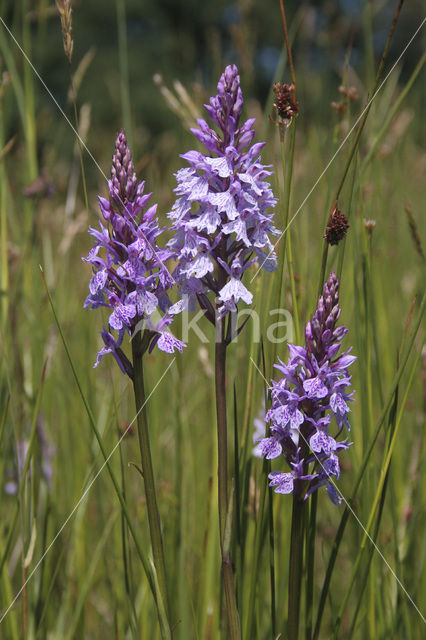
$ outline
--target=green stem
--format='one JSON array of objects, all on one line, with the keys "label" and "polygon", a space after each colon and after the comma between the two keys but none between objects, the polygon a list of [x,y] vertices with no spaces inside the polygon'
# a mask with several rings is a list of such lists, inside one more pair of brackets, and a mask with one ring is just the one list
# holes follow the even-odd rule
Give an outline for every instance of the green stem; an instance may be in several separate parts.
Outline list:
[{"label": "green stem", "polygon": [[[28,181],[30,182],[36,178],[38,174],[37,147],[37,127],[35,113],[35,97],[33,71],[29,63],[26,60],[23,68],[24,76],[25,106],[25,132],[27,145],[28,161]],[[30,20],[28,16],[29,12],[28,4],[28,0],[25,0],[22,7],[23,25],[23,35],[22,35],[23,49],[30,60],[32,56]]]},{"label": "green stem", "polygon": [[240,449],[239,445],[238,422],[237,397],[237,391],[235,381],[234,383],[234,404],[234,448],[235,490],[234,494],[235,514],[235,554],[237,557],[237,564],[239,571],[235,581],[235,589],[237,596],[237,609],[242,616],[242,594],[243,580],[241,579],[244,574],[243,569],[242,544],[241,527],[241,521],[240,514],[242,510],[241,499],[240,474],[239,453]]},{"label": "green stem", "polygon": [[[0,163],[0,237],[1,255],[0,259],[1,267],[0,283],[1,293],[1,325],[3,331],[6,326],[8,316],[9,298],[9,263],[7,247],[8,237],[7,210],[7,179],[5,165],[5,158]],[[5,144],[4,137],[4,125],[3,102],[3,97],[0,93],[0,149],[3,150]]]},{"label": "green stem", "polygon": [[[282,167],[285,184],[285,232],[284,247],[283,270],[284,273],[285,255],[287,250],[287,260],[289,275],[292,301],[295,335],[295,341],[298,345],[300,339],[299,332],[299,323],[298,304],[296,294],[291,241],[291,233],[288,225],[291,199],[295,144],[296,128],[296,122],[294,119],[290,126],[290,135],[289,158],[287,170],[286,170],[284,137],[281,141],[281,147]],[[283,288],[281,285],[280,292],[280,298],[279,305],[281,308],[281,297]]]},{"label": "green stem", "polygon": [[133,367],[134,373],[133,383],[137,416],[137,426],[143,476],[153,557],[159,593],[167,620],[165,621],[160,615],[160,621],[163,639],[172,637],[170,625],[166,575],[160,519],[157,501],[151,454],[146,407],[143,367],[143,355],[147,348],[140,331],[134,335],[132,342]]},{"label": "green stem", "polygon": [[310,508],[308,529],[306,533],[306,564],[307,570],[306,593],[306,640],[311,640],[312,635],[313,617],[314,576],[315,558],[315,544],[316,522],[317,506],[318,492],[314,492],[310,499]]},{"label": "green stem", "polygon": [[300,336],[298,304],[295,283],[295,279],[294,274],[292,253],[291,238],[291,233],[288,229],[287,244],[287,258],[289,273],[291,293],[292,300],[293,316],[295,343],[300,345]]},{"label": "green stem", "polygon": [[285,265],[287,242],[291,193],[294,158],[296,123],[294,119],[290,126],[290,139],[288,163],[286,161],[285,136],[285,131],[280,131],[281,161],[282,173],[283,177],[284,193],[282,197],[284,201],[284,225],[283,230],[284,236],[282,240],[282,252],[279,260],[282,262],[280,287],[279,294],[280,295],[279,304],[281,305],[282,286],[283,282],[283,276]]},{"label": "green stem", "polygon": [[225,373],[226,369],[226,344],[221,340],[216,342],[215,349],[215,373],[216,395],[217,426],[218,448],[218,492],[219,514],[220,539],[222,543],[224,537],[226,517],[228,505],[228,484],[227,461],[228,450],[227,441],[226,393]]},{"label": "green stem", "polygon": [[69,62],[69,69],[70,83],[72,99],[74,114],[75,124],[77,132],[77,143],[79,152],[80,166],[82,180],[82,184],[85,203],[86,211],[89,212],[89,207],[87,190],[86,179],[83,156],[83,143],[81,139],[81,130],[79,125],[79,121],[77,105],[77,98],[72,71],[71,64]]},{"label": "green stem", "polygon": [[300,491],[297,485],[301,481],[295,481],[295,487],[293,495],[293,502],[290,549],[289,576],[288,615],[288,619],[287,636],[288,640],[298,640],[302,575],[303,567],[303,538],[304,502],[300,495]]},{"label": "green stem", "polygon": [[276,598],[275,575],[275,551],[274,528],[273,501],[273,493],[270,488],[268,495],[269,532],[269,550],[270,572],[271,605],[271,624],[272,634],[275,639],[277,637],[276,622]]},{"label": "green stem", "polygon": [[256,526],[254,544],[253,562],[251,570],[249,595],[247,611],[247,616],[244,631],[244,637],[249,639],[253,637],[253,625],[255,614],[256,594],[258,587],[258,575],[260,559],[264,544],[264,530],[265,508],[268,486],[268,472],[270,469],[270,463],[264,458],[261,476],[261,482],[257,522]]},{"label": "green stem", "polygon": [[324,239],[323,245],[321,261],[320,273],[319,284],[318,282],[317,300],[321,296],[323,292],[323,288],[325,280],[325,275],[328,253],[328,244]]},{"label": "green stem", "polygon": [[226,404],[226,344],[224,340],[223,327],[220,327],[221,335],[216,337],[215,352],[215,374],[216,396],[217,427],[218,445],[218,488],[219,522],[220,541],[222,560],[222,568],[230,636],[234,640],[238,640],[241,636],[234,585],[234,579],[230,554],[228,546],[225,542],[225,536],[231,538],[230,532],[227,532],[228,498],[228,473],[227,469],[228,461]]}]

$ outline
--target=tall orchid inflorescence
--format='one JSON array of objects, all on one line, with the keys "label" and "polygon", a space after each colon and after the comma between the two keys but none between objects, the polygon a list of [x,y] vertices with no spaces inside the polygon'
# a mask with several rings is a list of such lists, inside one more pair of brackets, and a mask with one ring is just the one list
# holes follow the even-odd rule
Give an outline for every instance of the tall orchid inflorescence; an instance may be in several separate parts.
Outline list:
[{"label": "tall orchid inflorescence", "polygon": [[182,293],[197,298],[212,323],[216,316],[206,294],[211,290],[218,298],[217,308],[221,317],[234,310],[241,299],[249,305],[252,301],[252,294],[241,282],[244,271],[255,261],[268,270],[275,269],[276,259],[269,235],[278,234],[272,222],[273,214],[266,211],[277,202],[266,179],[271,173],[260,161],[260,153],[265,143],[252,144],[254,134],[252,118],[239,126],[243,103],[240,79],[235,65],[229,65],[218,82],[217,94],[205,108],[213,126],[202,119],[198,120],[199,129],[190,129],[196,138],[206,147],[207,152],[190,151],[180,156],[190,165],[178,171],[176,193],[178,197],[169,214],[175,235],[168,245],[178,254],[178,265],[173,275],[181,286]]},{"label": "tall orchid inflorescence", "polygon": [[104,328],[101,334],[105,345],[99,352],[95,367],[99,364],[101,357],[111,352],[124,373],[132,374],[131,365],[121,349],[124,333],[132,334],[138,328],[144,328],[147,348],[152,349],[156,344],[159,349],[171,353],[176,349],[182,352],[183,343],[175,338],[167,329],[174,317],[167,291],[174,282],[164,263],[174,256],[171,249],[159,249],[157,239],[161,232],[156,216],[157,204],[146,207],[152,194],[144,192],[145,182],[138,182],[125,134],[122,130],[116,137],[114,154],[112,159],[111,178],[108,182],[109,190],[109,200],[99,196],[100,209],[107,226],[100,222],[100,231],[90,227],[89,232],[95,239],[95,245],[84,260],[92,265],[93,275],[89,285],[90,292],[83,307],[93,309],[103,306],[110,309],[109,323],[110,329],[118,332],[117,338]]},{"label": "tall orchid inflorescence", "polygon": [[290,356],[287,364],[281,363],[275,367],[284,375],[279,382],[272,382],[270,389],[272,405],[266,416],[266,421],[270,423],[268,436],[260,441],[259,446],[262,455],[268,459],[284,456],[290,468],[290,472],[275,471],[269,474],[270,486],[275,488],[275,492],[289,494],[295,490],[295,481],[299,479],[298,488],[305,498],[324,484],[329,496],[335,504],[340,504],[341,499],[330,477],[338,478],[340,473],[338,451],[349,447],[347,440],[337,441],[344,427],[349,430],[348,414],[349,410],[348,403],[352,398],[353,392],[347,393],[351,378],[348,374],[348,368],[356,358],[347,351],[337,357],[343,338],[348,330],[343,326],[335,327],[341,312],[339,305],[339,282],[336,274],[332,273],[325,284],[314,315],[305,330],[305,347],[289,345]]}]

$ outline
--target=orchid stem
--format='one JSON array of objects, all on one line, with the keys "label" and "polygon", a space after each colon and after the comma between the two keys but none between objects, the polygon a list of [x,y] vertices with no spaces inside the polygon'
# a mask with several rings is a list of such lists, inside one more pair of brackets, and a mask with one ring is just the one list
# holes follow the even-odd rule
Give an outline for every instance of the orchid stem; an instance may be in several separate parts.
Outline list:
[{"label": "orchid stem", "polygon": [[137,427],[140,450],[142,471],[144,480],[145,492],[154,565],[156,573],[156,583],[158,587],[158,595],[161,599],[166,620],[160,614],[160,622],[163,640],[172,638],[170,623],[164,554],[160,518],[157,501],[153,469],[150,445],[146,406],[143,367],[143,356],[146,349],[146,345],[139,331],[134,336],[132,342],[132,348],[134,375],[133,383],[137,416]]},{"label": "orchid stem", "polygon": [[289,574],[288,616],[288,621],[287,636],[288,640],[298,640],[299,630],[300,605],[303,562],[303,542],[304,508],[305,504],[299,493],[295,488],[293,500],[290,551]]},{"label": "orchid stem", "polygon": [[226,349],[227,345],[224,339],[223,327],[219,325],[220,335],[216,336],[215,353],[215,376],[218,448],[218,493],[219,515],[220,544],[221,550],[223,579],[230,635],[232,640],[238,640],[241,636],[234,584],[234,579],[229,547],[225,542],[225,538],[231,538],[231,529],[228,533],[227,528],[231,528],[231,521],[228,517],[228,472],[227,468],[228,460],[226,401]]}]

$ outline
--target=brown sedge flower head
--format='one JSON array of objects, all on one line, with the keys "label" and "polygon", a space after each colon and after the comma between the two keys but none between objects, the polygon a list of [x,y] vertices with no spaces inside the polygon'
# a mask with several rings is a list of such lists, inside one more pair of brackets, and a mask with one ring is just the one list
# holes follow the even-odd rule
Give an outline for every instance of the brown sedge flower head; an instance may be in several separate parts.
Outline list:
[{"label": "brown sedge flower head", "polygon": [[280,120],[284,121],[288,125],[298,113],[299,109],[298,103],[296,99],[295,84],[287,84],[276,82],[274,86],[273,90],[276,97],[273,105]]},{"label": "brown sedge flower head", "polygon": [[359,96],[357,91],[355,87],[352,86],[347,88],[344,84],[339,87],[339,93],[346,98],[339,102],[335,101],[331,102],[331,106],[340,117],[345,111],[348,103],[348,101],[354,101],[358,100]]},{"label": "brown sedge flower head", "polygon": [[339,116],[343,114],[345,112],[347,104],[345,103],[347,102],[341,102],[333,101],[332,103],[331,101],[331,106]]},{"label": "brown sedge flower head", "polygon": [[333,208],[330,214],[326,228],[324,237],[328,244],[333,245],[337,245],[346,235],[349,225],[348,221],[346,217],[338,208],[336,203]]},{"label": "brown sedge flower head", "polygon": [[352,86],[351,87],[347,87],[343,85],[342,84],[339,88],[339,92],[344,96],[348,98],[349,100],[354,101],[358,100],[359,96],[359,95],[356,88]]}]

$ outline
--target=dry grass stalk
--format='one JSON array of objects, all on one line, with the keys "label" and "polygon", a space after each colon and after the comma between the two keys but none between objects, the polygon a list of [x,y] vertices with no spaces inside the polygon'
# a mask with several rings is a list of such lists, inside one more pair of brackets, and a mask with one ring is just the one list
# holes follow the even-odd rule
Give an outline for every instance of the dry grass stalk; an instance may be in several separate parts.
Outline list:
[{"label": "dry grass stalk", "polygon": [[71,63],[72,56],[73,50],[73,41],[71,36],[72,26],[72,11],[71,0],[56,0],[56,5],[58,9],[60,16],[62,29],[64,48],[65,53],[68,59],[69,63]]},{"label": "dry grass stalk", "polygon": [[420,236],[416,222],[412,212],[410,204],[406,202],[404,207],[407,217],[410,230],[411,237],[416,251],[422,260],[426,259],[422,246]]}]

